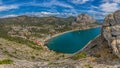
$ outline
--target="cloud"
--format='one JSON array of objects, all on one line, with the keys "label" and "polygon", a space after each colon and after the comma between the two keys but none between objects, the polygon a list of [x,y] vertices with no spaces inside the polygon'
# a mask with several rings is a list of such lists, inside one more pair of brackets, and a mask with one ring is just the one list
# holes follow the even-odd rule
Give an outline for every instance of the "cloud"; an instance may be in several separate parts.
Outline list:
[{"label": "cloud", "polygon": [[120,3],[120,0],[102,0],[102,2],[106,2],[113,3]]},{"label": "cloud", "polygon": [[15,17],[23,15],[29,16],[34,17],[32,16],[43,17],[53,16],[60,17],[65,17],[63,18],[71,16],[75,16],[76,15],[72,13],[60,12],[62,13],[58,12],[49,12],[43,11],[45,12],[41,11],[43,12],[29,12],[18,14],[12,14],[0,16],[0,18],[6,18],[11,17]]},{"label": "cloud", "polygon": [[96,19],[104,19],[105,15],[109,14],[104,12],[99,11],[91,10],[86,11],[91,14],[90,15],[94,17]]},{"label": "cloud", "polygon": [[12,17],[16,17],[20,15],[11,14],[9,15],[1,16],[0,18],[5,18]]},{"label": "cloud", "polygon": [[[7,4],[4,2],[6,1],[2,2],[2,0],[0,0],[0,12],[3,12],[0,14],[1,16],[6,15],[3,17],[11,17],[18,16],[14,14],[22,15],[39,16],[39,17],[46,16],[64,16],[62,17],[67,16],[76,16],[78,14],[82,13],[86,13],[95,17],[96,18],[102,18],[107,14],[115,11],[119,9],[120,4],[120,0],[102,0],[97,2],[93,0],[66,0],[68,1],[64,0],[42,0],[44,1],[40,0],[41,1],[33,0],[26,1],[24,2],[25,1],[22,2],[13,0],[8,2],[11,2]],[[34,8],[34,7],[39,9],[36,10],[36,9],[33,10],[32,8]],[[28,6],[28,10],[24,8],[27,8]],[[10,10],[13,9],[12,11]],[[7,12],[9,13],[4,13]],[[31,5],[32,7],[31,9]],[[21,3],[18,3],[19,2]]]},{"label": "cloud", "polygon": [[51,12],[40,12],[40,14],[52,15],[57,14],[61,14],[58,12],[55,13]]},{"label": "cloud", "polygon": [[120,0],[113,0],[113,2],[120,3]]},{"label": "cloud", "polygon": [[[27,5],[38,6],[46,7],[50,8],[54,6],[58,6],[68,8],[73,8],[73,6],[69,5],[71,4],[61,2],[57,0],[50,0],[48,3],[48,1],[40,3],[36,3],[32,2],[27,4]],[[25,5],[26,5],[26,4],[25,3]]]},{"label": "cloud", "polygon": [[83,4],[91,0],[72,0],[72,3],[77,4]]},{"label": "cloud", "polygon": [[[49,1],[48,3],[48,1],[40,3],[38,3],[30,2],[32,3],[27,5],[38,6],[50,8],[50,9],[46,11],[56,12],[55,13],[59,11],[55,8],[59,6],[62,7],[63,10],[60,11],[64,11],[64,9],[69,10],[69,12],[74,13],[78,13],[75,11],[77,10],[73,8],[75,7],[70,4],[65,2],[63,2],[56,0],[53,0]],[[65,11],[64,13],[66,13]]]},{"label": "cloud", "polygon": [[50,3],[57,6],[59,6],[67,8],[73,8],[73,6],[69,5],[70,4],[60,2],[55,0],[52,1],[54,2]]},{"label": "cloud", "polygon": [[115,11],[119,9],[119,5],[116,3],[111,3],[107,2],[102,4],[101,3],[100,8],[102,11],[110,13]]},{"label": "cloud", "polygon": [[49,16],[60,15],[60,13],[58,12],[49,12],[43,11],[41,12],[34,12],[30,13],[30,12],[22,14],[20,15],[24,15],[33,16],[39,16],[37,17]]},{"label": "cloud", "polygon": [[43,12],[33,12],[31,13],[27,12],[29,13],[19,14],[22,15],[32,16],[43,17],[53,16],[62,17],[67,17],[75,15],[71,13],[61,12],[62,13],[58,12],[49,12],[43,11],[45,12],[41,11]]},{"label": "cloud", "polygon": [[6,11],[12,9],[16,9],[20,7],[17,5],[3,5],[1,6],[0,7],[0,11]]}]

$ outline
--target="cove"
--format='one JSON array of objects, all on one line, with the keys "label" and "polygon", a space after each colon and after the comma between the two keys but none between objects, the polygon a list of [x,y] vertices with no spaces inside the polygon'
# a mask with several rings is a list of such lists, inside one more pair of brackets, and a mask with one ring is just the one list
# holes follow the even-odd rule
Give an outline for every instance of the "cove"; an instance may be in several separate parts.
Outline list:
[{"label": "cove", "polygon": [[79,30],[65,33],[61,35],[57,36],[53,38],[48,41],[47,45],[49,49],[57,52],[71,54],[76,52],[83,48],[89,41],[94,39],[94,38],[100,34],[101,28],[102,27],[96,27],[98,28],[94,28],[83,30]]}]

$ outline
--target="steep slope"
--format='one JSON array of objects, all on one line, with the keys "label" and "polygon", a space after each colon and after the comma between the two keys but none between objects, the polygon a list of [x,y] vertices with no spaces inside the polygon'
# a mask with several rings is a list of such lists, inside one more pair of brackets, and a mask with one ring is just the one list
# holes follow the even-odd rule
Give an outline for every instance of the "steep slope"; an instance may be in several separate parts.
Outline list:
[{"label": "steep slope", "polygon": [[120,10],[119,10],[115,12],[111,14],[110,14],[107,16],[106,17],[104,20],[104,22],[102,28],[102,36],[106,41],[111,48],[112,48],[114,53],[120,58]]},{"label": "steep slope", "polygon": [[[95,19],[92,17],[86,14],[81,14],[77,16],[75,20],[72,24],[73,27],[83,28],[85,27],[86,28],[91,26],[95,26],[97,24]],[[78,26],[79,26],[80,27],[78,27]]]}]

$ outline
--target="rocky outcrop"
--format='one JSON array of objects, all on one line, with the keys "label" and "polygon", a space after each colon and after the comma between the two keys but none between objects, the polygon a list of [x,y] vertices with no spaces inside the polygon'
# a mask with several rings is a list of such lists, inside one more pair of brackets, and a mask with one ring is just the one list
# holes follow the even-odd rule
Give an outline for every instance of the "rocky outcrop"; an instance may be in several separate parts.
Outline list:
[{"label": "rocky outcrop", "polygon": [[75,20],[72,24],[72,26],[76,26],[74,27],[79,26],[85,26],[95,23],[96,21],[94,18],[86,14],[81,14],[77,16]]},{"label": "rocky outcrop", "polygon": [[112,49],[115,54],[120,58],[120,10],[119,10],[114,13],[110,14],[107,16],[106,17],[104,20],[102,28],[102,36],[104,39]]}]

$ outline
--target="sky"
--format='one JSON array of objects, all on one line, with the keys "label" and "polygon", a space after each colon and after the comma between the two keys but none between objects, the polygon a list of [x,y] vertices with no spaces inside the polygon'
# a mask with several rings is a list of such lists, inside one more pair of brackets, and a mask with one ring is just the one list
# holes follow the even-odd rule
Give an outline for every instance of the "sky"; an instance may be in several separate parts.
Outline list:
[{"label": "sky", "polygon": [[84,13],[94,17],[96,19],[103,19],[106,15],[111,13],[117,10],[119,10],[120,6],[120,0],[0,0],[0,15],[1,19],[3,17],[13,17],[21,15],[30,15],[41,16],[39,17],[44,16],[49,16],[49,15],[64,17],[73,16],[77,16],[79,14]]}]

